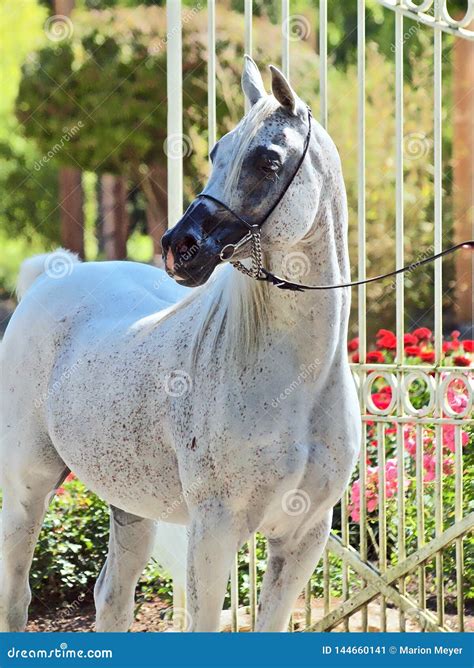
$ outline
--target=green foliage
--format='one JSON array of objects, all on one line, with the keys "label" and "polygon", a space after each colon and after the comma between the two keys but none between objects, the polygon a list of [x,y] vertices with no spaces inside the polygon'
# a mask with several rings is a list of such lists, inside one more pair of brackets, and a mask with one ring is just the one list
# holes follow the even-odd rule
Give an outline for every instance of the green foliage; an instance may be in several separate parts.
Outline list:
[{"label": "green foliage", "polygon": [[[75,12],[73,38],[58,44],[49,44],[34,55],[25,66],[16,109],[27,136],[34,139],[45,156],[73,128],[81,127],[51,159],[51,163],[76,165],[93,172],[109,171],[127,175],[135,185],[142,183],[151,165],[166,166],[164,147],[166,135],[166,78],[165,9],[141,6],[133,9],[122,8],[99,12]],[[367,43],[366,102],[366,189],[368,274],[381,273],[394,266],[395,190],[394,55],[381,52],[374,42]],[[420,28],[416,35],[418,50],[407,49],[411,73],[405,84],[405,220],[407,261],[416,259],[421,250],[432,246],[433,190],[432,149],[432,48],[428,32]],[[192,145],[192,153],[184,159],[185,195],[189,201],[208,174],[207,149],[207,21],[206,12],[187,8],[183,14],[184,130]],[[357,266],[358,163],[357,136],[357,70],[349,59],[344,68],[329,67],[329,130],[341,153],[349,200],[351,266]],[[217,19],[217,108],[219,135],[225,133],[238,122],[244,109],[240,81],[243,50],[243,15],[218,6]],[[296,41],[291,44],[291,77],[296,89],[318,115],[318,76],[308,76],[308,72],[318,72],[318,57],[308,42]],[[262,16],[254,19],[254,55],[270,85],[265,63],[280,61],[281,29],[270,23],[262,5]],[[406,277],[406,310],[414,319],[428,310],[432,300],[432,274],[430,269],[416,272]],[[389,282],[368,287],[369,322],[375,322],[381,313],[387,326],[393,325],[395,315],[395,292]],[[451,227],[451,201],[448,189],[443,202],[447,238]],[[380,8],[369,2],[375,26],[380,25]],[[449,260],[444,266],[445,288],[453,275]],[[449,143],[444,153],[448,171]],[[383,50],[387,52],[387,38],[383,37]],[[409,153],[415,144],[416,158]],[[416,58],[421,48],[424,58]]]},{"label": "green foliage", "polygon": [[108,526],[108,507],[94,495],[86,493],[84,486],[79,481],[70,481],[54,499],[46,516],[34,555],[30,578],[32,593],[41,600],[70,601],[89,593],[107,554]]},{"label": "green foliage", "polygon": [[0,4],[0,15],[3,28],[0,41],[0,61],[2,84],[2,94],[0,98],[0,187],[2,191],[0,202],[0,230],[6,245],[11,237],[15,241],[8,247],[2,244],[5,254],[0,271],[0,289],[12,290],[18,263],[10,261],[17,249],[24,248],[24,255],[31,253],[32,249],[44,250],[45,245],[57,245],[59,238],[59,217],[57,207],[57,168],[51,161],[40,170],[35,170],[35,162],[42,157],[35,144],[26,140],[14,114],[14,106],[21,78],[21,66],[30,51],[42,47],[46,40],[43,27],[48,12],[34,0],[3,0]]}]

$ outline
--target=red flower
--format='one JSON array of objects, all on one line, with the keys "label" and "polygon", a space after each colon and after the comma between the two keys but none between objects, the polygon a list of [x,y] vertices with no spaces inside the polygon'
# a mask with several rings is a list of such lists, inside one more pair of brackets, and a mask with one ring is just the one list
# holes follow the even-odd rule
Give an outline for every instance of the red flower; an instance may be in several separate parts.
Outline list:
[{"label": "red flower", "polygon": [[420,355],[421,359],[425,362],[431,363],[435,361],[435,352],[433,351],[421,351]]},{"label": "red flower", "polygon": [[410,345],[416,345],[418,342],[418,338],[413,334],[408,333],[404,335],[404,344],[405,346]]},{"label": "red flower", "polygon": [[462,343],[464,351],[470,353],[474,353],[474,340],[466,340]]},{"label": "red flower", "polygon": [[391,333],[389,333],[383,336],[382,336],[377,339],[376,344],[378,348],[382,348],[390,350],[395,350],[397,346],[397,342],[396,337]]},{"label": "red flower", "polygon": [[385,360],[384,354],[380,351],[369,351],[367,355],[367,362],[376,363],[383,363]]},{"label": "red flower", "polygon": [[348,350],[352,352],[358,350],[359,344],[359,338],[357,337],[348,342]]},{"label": "red flower", "polygon": [[395,335],[392,331],[384,329],[380,329],[376,334],[376,339],[386,336],[394,337]]},{"label": "red flower", "polygon": [[424,340],[430,340],[432,336],[432,331],[429,329],[425,327],[420,327],[413,331],[413,334],[419,341]]},{"label": "red flower", "polygon": [[76,477],[74,473],[70,472],[67,477],[66,476],[65,482],[69,482],[75,479],[76,479]]},{"label": "red flower", "polygon": [[359,353],[355,352],[351,357],[352,362],[357,363],[359,363],[360,360]]},{"label": "red flower", "polygon": [[453,330],[451,333],[451,338],[454,339],[458,339],[460,336],[460,331],[456,330]]},{"label": "red flower", "polygon": [[471,364],[471,360],[465,356],[460,355],[453,357],[454,364],[458,366],[460,366],[469,367]]},{"label": "red flower", "polygon": [[[391,399],[391,393],[380,392],[378,393],[371,394],[371,398],[375,406],[380,409],[386,409],[390,405]],[[376,445],[377,441],[372,444]]]},{"label": "red flower", "polygon": [[408,346],[405,348],[405,352],[408,357],[416,357],[420,356],[421,352],[421,350],[419,346]]},{"label": "red flower", "polygon": [[451,342],[443,342],[442,347],[443,352],[448,353],[446,352],[450,352],[453,348],[453,346]]}]

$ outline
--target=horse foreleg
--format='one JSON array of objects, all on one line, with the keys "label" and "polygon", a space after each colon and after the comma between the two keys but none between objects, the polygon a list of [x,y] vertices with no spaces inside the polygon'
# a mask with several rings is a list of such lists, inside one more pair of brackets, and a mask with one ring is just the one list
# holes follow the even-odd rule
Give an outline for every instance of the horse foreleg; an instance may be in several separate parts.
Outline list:
[{"label": "horse foreleg", "polygon": [[326,544],[330,529],[332,516],[332,511],[297,540],[294,536],[283,541],[269,540],[269,558],[267,568],[262,585],[256,627],[257,632],[282,632],[287,630],[292,609],[298,596],[311,576],[314,570]]},{"label": "horse foreleg", "polygon": [[186,631],[205,632],[218,632],[220,625],[220,617],[233,558],[240,544],[242,534],[237,525],[236,518],[219,507],[209,512],[208,508],[198,517],[191,521],[188,550],[187,599]]},{"label": "horse foreleg", "polygon": [[151,520],[136,516],[111,506],[109,549],[107,558],[94,588],[94,594],[96,609],[96,631],[105,632],[124,632],[128,630],[133,620],[135,590],[138,580],[150,558],[154,544],[155,530],[155,523]]}]

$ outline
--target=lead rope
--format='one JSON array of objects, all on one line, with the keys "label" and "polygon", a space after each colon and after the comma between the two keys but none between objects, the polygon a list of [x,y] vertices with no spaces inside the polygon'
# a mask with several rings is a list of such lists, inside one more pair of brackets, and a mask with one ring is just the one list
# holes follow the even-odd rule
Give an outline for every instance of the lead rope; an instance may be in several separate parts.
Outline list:
[{"label": "lead rope", "polygon": [[452,253],[462,248],[468,248],[474,251],[474,240],[468,240],[460,243],[448,248],[441,252],[410,264],[406,266],[384,274],[357,281],[331,285],[320,285],[316,286],[303,284],[294,283],[278,276],[270,272],[263,267],[260,230],[255,228],[251,232],[251,255],[252,265],[251,269],[248,268],[239,261],[230,262],[237,270],[246,275],[257,280],[269,282],[280,289],[294,291],[334,289],[352,287],[367,284],[413,270],[423,265],[434,261],[444,256]]}]

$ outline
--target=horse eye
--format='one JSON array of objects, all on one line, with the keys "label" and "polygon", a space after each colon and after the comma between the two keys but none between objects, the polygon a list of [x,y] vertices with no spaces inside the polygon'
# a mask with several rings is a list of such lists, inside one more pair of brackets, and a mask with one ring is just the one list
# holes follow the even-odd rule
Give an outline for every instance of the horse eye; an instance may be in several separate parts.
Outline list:
[{"label": "horse eye", "polygon": [[278,159],[266,158],[261,161],[260,168],[264,172],[269,174],[278,172],[281,167],[281,163]]}]

